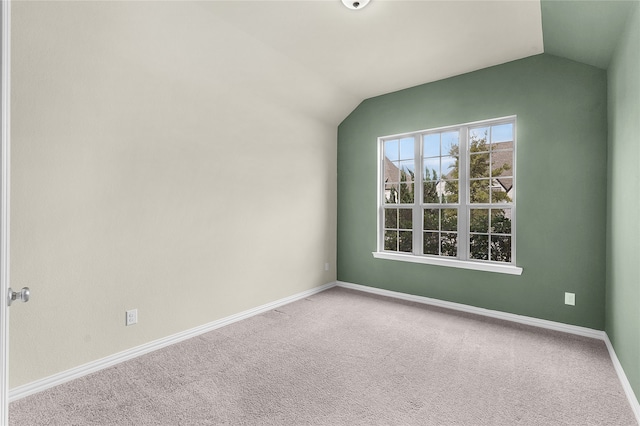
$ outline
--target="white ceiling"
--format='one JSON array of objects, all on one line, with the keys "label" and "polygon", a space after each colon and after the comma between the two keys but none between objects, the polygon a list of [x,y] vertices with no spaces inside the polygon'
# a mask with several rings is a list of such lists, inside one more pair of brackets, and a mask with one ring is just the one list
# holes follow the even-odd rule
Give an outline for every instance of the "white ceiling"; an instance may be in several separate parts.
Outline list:
[{"label": "white ceiling", "polygon": [[[216,1],[204,4],[201,12],[210,14],[212,26],[217,21],[234,30],[227,33],[236,55],[243,55],[237,32],[270,50],[274,57],[282,58],[281,65],[270,63],[266,72],[260,64],[246,65],[255,67],[255,72],[278,73],[276,81],[312,79],[336,90],[344,98],[340,105],[316,105],[330,120],[339,122],[361,101],[367,98],[542,53],[543,45],[540,1],[422,1],[372,0],[366,8],[356,11],[345,8],[339,0],[294,1]],[[259,78],[268,84],[270,76],[262,74]],[[315,101],[311,99],[297,99],[302,104]],[[244,78],[250,77],[244,69]]]},{"label": "white ceiling", "polygon": [[220,3],[216,11],[217,16],[342,87],[364,97],[368,97],[436,80],[541,53],[543,49],[540,3],[535,1],[406,1],[374,0],[364,9],[357,11],[347,10],[339,0],[323,1],[273,1]]},{"label": "white ceiling", "polygon": [[[109,35],[101,42],[105,51],[120,49],[117,54],[142,68],[151,66],[150,75],[162,75],[166,86],[183,80],[203,92],[216,93],[211,110],[226,111],[233,105],[241,111],[249,103],[265,108],[283,108],[301,118],[337,125],[364,99],[546,52],[606,68],[629,10],[639,0],[629,1],[491,0],[373,0],[363,9],[354,11],[343,6],[340,0],[238,0],[230,1],[210,0],[206,1],[42,2],[16,2],[15,9],[33,9],[35,13],[61,12],[71,23],[51,22],[62,34],[74,27],[86,27],[87,38],[96,38],[100,27]],[[99,56],[101,49],[93,49],[92,53]]]}]

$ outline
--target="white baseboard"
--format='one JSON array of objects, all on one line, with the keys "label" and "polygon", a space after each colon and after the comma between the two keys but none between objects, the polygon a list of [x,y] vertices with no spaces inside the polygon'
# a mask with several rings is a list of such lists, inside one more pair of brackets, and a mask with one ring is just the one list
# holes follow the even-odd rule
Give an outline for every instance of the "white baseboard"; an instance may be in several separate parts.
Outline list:
[{"label": "white baseboard", "polygon": [[477,307],[420,296],[413,295],[355,284],[338,281],[337,286],[404,300],[441,307],[458,311],[480,315],[504,320],[568,333],[603,340],[604,331],[535,318]]},{"label": "white baseboard", "polygon": [[19,399],[95,372],[159,349],[222,327],[274,309],[281,306],[304,298],[328,289],[337,284],[333,282],[260,306],[231,316],[160,339],[79,366],[27,384],[13,388],[9,390],[9,403]]},{"label": "white baseboard", "polygon": [[606,345],[616,372],[631,406],[631,407],[634,412],[638,424],[640,425],[640,403],[633,390],[630,384],[622,366],[616,354],[612,344],[606,332],[604,336],[604,341]]},{"label": "white baseboard", "polygon": [[609,338],[605,331],[598,330],[572,325],[492,310],[420,296],[413,295],[345,282],[337,281],[336,286],[398,299],[431,305],[450,309],[509,321],[532,326],[603,340],[607,348],[614,367],[638,423],[640,426],[640,404],[627,378],[623,368],[619,361]]}]

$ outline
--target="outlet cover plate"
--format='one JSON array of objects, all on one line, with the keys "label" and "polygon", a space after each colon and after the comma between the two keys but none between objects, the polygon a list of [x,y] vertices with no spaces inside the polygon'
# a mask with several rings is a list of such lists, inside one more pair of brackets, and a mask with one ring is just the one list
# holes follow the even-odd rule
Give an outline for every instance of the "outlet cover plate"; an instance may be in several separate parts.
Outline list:
[{"label": "outlet cover plate", "polygon": [[568,305],[575,306],[575,293],[573,293],[565,292],[565,304]]},{"label": "outlet cover plate", "polygon": [[138,319],[138,314],[137,309],[132,309],[134,310],[130,310],[126,311],[126,326],[129,326],[137,323]]}]

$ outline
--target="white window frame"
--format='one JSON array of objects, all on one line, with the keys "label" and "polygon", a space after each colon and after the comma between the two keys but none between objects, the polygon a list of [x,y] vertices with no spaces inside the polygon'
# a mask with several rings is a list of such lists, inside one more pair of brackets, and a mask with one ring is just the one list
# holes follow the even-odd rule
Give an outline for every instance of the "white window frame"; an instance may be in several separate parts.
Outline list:
[{"label": "white window frame", "polygon": [[[522,275],[522,268],[516,265],[516,200],[517,192],[516,183],[517,115],[479,121],[379,137],[377,141],[378,157],[378,170],[376,183],[377,203],[377,250],[372,253],[374,258],[415,263],[518,275]],[[498,204],[471,204],[469,190],[470,186],[469,173],[469,130],[474,127],[493,126],[513,122],[513,162],[512,166],[513,184],[513,192],[512,201],[503,205],[511,209],[511,246],[512,250],[510,263],[487,260],[469,259],[469,212],[471,208],[495,208]],[[434,208],[458,207],[458,236],[457,257],[422,254],[424,232],[423,227],[422,211],[426,206],[423,201],[423,184],[422,161],[423,137],[428,134],[459,130],[459,185],[458,204],[435,204]],[[414,203],[401,205],[413,209],[413,253],[384,251],[384,211],[385,207],[384,162],[384,141],[403,138],[414,138],[415,162]]]}]

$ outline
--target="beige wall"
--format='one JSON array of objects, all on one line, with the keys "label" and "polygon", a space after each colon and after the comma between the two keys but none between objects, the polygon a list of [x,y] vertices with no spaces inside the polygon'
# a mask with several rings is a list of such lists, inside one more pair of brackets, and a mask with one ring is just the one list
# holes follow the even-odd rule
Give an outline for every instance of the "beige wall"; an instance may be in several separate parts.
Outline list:
[{"label": "beige wall", "polygon": [[[217,3],[95,2],[15,3],[12,8],[12,48],[11,279],[13,287],[31,286],[32,302],[12,308],[10,327],[10,385],[14,387],[335,280],[336,214],[336,125],[347,113],[331,106],[351,102],[316,75],[216,18]],[[140,324],[124,327],[124,311],[137,307]],[[330,262],[330,271],[324,272],[324,262]]]}]

